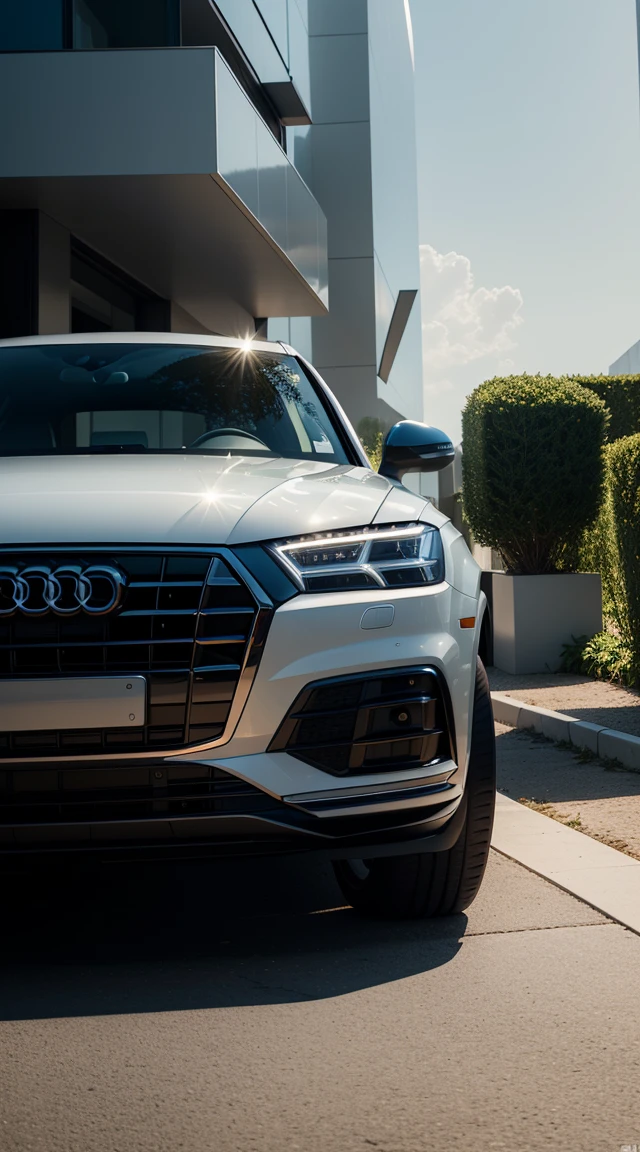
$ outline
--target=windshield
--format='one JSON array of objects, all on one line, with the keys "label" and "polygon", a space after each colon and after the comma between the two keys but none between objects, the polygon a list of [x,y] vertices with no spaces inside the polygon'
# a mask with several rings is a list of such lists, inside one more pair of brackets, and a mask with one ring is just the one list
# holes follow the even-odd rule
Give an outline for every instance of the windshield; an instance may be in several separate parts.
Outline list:
[{"label": "windshield", "polygon": [[177,452],[289,457],[345,464],[348,458],[326,408],[298,362],[291,356],[237,349],[204,348],[200,346],[95,343],[0,348],[0,452],[2,456],[82,453]]}]

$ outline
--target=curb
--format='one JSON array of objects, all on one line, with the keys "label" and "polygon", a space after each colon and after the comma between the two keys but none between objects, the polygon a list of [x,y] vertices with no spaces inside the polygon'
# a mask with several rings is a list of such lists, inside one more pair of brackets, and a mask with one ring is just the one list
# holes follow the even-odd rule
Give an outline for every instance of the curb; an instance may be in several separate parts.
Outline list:
[{"label": "curb", "polygon": [[640,772],[640,737],[613,730],[554,711],[525,703],[501,692],[492,692],[491,696],[495,721],[519,729],[533,731],[555,741],[563,741],[571,744],[578,749],[586,750],[603,759],[616,760],[628,768]]}]

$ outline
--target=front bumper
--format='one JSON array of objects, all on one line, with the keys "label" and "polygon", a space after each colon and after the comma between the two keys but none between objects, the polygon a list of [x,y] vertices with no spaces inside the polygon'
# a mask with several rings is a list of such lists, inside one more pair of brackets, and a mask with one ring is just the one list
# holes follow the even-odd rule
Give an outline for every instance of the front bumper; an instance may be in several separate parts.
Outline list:
[{"label": "front bumper", "polygon": [[0,853],[6,856],[69,855],[88,852],[97,856],[139,858],[161,855],[245,856],[301,853],[337,858],[376,856],[443,849],[456,839],[462,806],[459,790],[445,785],[428,806],[392,807],[374,812],[352,809],[349,814],[327,815],[321,820],[296,805],[279,801],[217,769],[175,768],[160,762],[142,770],[138,766],[97,769],[93,766],[58,772],[39,769],[37,774],[20,768],[22,790],[14,791],[11,805],[2,804],[3,823],[0,827]]},{"label": "front bumper", "polygon": [[[381,598],[378,592],[299,596],[282,604],[274,614],[262,656],[245,708],[228,743],[208,751],[141,760],[7,765],[0,815],[0,854],[91,852],[136,856],[173,854],[255,855],[304,852],[335,858],[362,857],[442,850],[454,842],[464,819],[464,790],[469,738],[470,706],[475,675],[477,631],[457,628],[460,619],[476,614],[478,602],[445,584],[429,589],[405,589]],[[283,750],[272,750],[274,734],[305,686],[320,680],[401,670],[427,664],[435,669],[447,692],[453,758],[438,763],[338,777]],[[382,603],[393,605],[393,624],[373,631],[362,625],[366,610]]]}]

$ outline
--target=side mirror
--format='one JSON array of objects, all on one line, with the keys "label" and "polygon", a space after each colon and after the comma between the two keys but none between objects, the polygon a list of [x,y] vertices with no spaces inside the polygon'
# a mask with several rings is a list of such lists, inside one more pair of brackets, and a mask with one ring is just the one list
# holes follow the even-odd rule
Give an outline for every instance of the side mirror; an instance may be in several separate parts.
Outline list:
[{"label": "side mirror", "polygon": [[400,482],[407,472],[432,472],[441,470],[453,461],[455,456],[454,445],[444,433],[433,427],[415,421],[401,421],[392,427],[385,438],[379,473],[392,480]]}]

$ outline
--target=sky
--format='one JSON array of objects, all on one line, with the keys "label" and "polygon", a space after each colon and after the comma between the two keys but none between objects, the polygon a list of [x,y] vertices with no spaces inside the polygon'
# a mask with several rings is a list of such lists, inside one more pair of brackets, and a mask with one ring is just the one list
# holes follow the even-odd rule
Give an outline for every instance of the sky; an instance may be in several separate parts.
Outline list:
[{"label": "sky", "polygon": [[635,0],[410,0],[415,53],[423,334],[425,377],[425,419],[458,439],[464,397],[485,378],[513,373],[606,373],[610,364],[640,338],[640,111]]}]

